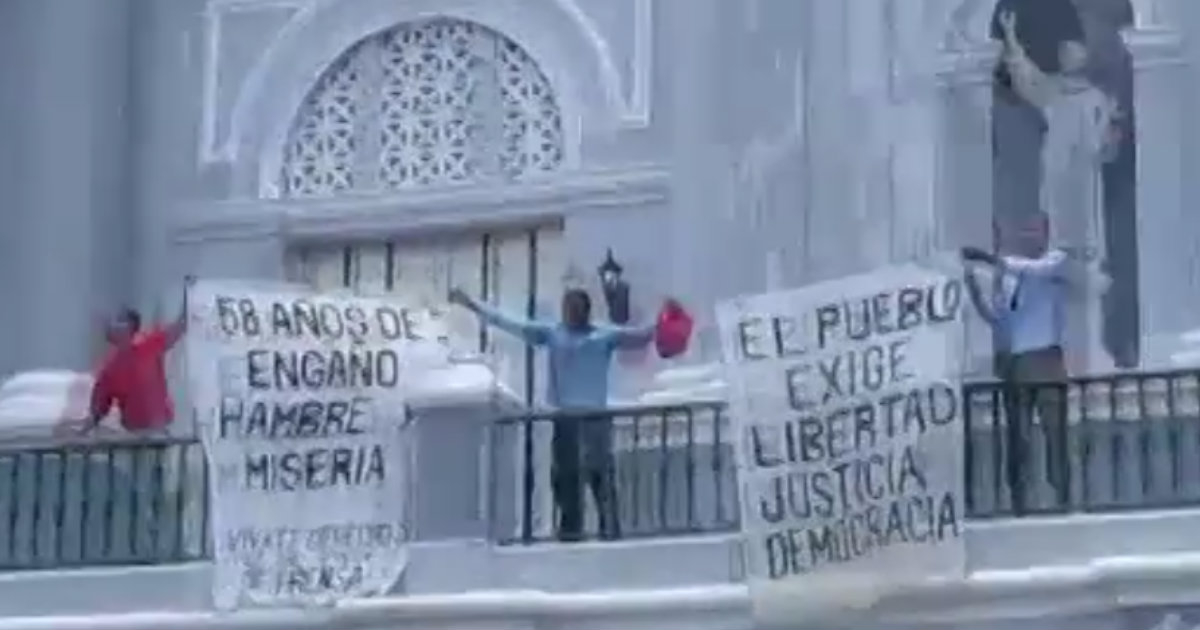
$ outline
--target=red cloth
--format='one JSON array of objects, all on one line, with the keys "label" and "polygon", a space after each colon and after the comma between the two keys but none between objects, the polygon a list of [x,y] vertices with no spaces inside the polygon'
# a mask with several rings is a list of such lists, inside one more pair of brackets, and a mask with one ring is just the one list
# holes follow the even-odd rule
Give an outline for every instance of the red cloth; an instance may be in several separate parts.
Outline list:
[{"label": "red cloth", "polygon": [[683,354],[687,350],[694,323],[692,316],[676,300],[667,300],[658,316],[655,331],[655,345],[660,357],[667,359]]},{"label": "red cloth", "polygon": [[174,415],[166,380],[164,361],[170,342],[167,331],[155,328],[135,337],[127,347],[111,349],[96,373],[90,404],[92,417],[98,419],[107,414],[114,403],[120,408],[122,426],[131,431],[160,428],[169,423]]}]

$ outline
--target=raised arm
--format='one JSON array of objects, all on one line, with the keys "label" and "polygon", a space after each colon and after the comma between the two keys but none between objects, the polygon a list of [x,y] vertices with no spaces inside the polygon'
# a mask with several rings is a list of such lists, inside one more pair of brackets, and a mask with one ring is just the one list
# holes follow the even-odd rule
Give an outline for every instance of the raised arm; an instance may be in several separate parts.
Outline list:
[{"label": "raised arm", "polygon": [[1030,58],[1017,36],[1016,13],[1009,11],[999,15],[999,21],[1003,33],[1004,49],[1004,61],[1012,79],[1014,91],[1035,106],[1042,107],[1048,102],[1049,96],[1046,76]]},{"label": "raised arm", "polygon": [[165,349],[169,350],[186,334],[188,322],[188,295],[196,279],[192,276],[187,276],[184,280],[184,288],[182,302],[179,314],[175,320],[163,326],[163,330]]},{"label": "raised arm", "polygon": [[641,326],[618,326],[608,327],[604,329],[614,347],[624,349],[640,349],[649,344],[654,339],[655,329],[654,323]]},{"label": "raised arm", "polygon": [[[990,39],[1003,42],[1005,37],[1005,31],[1002,25],[1002,16],[1014,10],[1012,0],[996,0],[989,23],[989,35]],[[980,4],[979,0],[969,0],[959,5],[952,15],[962,21],[968,19],[977,9],[977,5]]]},{"label": "raised arm", "polygon": [[1065,251],[1058,249],[1054,249],[1039,258],[1030,258],[1018,256],[1005,256],[1000,259],[1000,265],[1003,270],[1023,276],[1038,277],[1060,277],[1064,274],[1068,257]]},{"label": "raised arm", "polygon": [[475,313],[486,324],[518,337],[532,345],[542,345],[548,342],[552,326],[549,324],[512,316],[473,298],[463,291],[458,289],[454,289],[450,292],[449,299],[451,303],[460,305]]}]

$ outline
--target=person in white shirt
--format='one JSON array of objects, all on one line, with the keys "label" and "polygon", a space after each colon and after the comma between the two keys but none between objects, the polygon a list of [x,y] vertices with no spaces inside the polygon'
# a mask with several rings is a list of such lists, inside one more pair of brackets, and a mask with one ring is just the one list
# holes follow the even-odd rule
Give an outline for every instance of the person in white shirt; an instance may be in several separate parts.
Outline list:
[{"label": "person in white shirt", "polygon": [[997,374],[1005,384],[1004,396],[1007,479],[1014,512],[1024,512],[1028,503],[1028,484],[1029,440],[1035,410],[1046,445],[1047,477],[1062,506],[1068,501],[1065,405],[1067,373],[1063,344],[1064,323],[1068,297],[1068,254],[1063,250],[1049,248],[1049,219],[1045,213],[1039,212],[1029,219],[1002,231],[1001,240],[1003,255],[996,255],[974,247],[963,247],[962,256],[967,263],[981,263],[992,267],[996,280],[991,300],[984,300],[975,275],[968,268],[966,276],[969,295],[982,316],[997,330]]}]

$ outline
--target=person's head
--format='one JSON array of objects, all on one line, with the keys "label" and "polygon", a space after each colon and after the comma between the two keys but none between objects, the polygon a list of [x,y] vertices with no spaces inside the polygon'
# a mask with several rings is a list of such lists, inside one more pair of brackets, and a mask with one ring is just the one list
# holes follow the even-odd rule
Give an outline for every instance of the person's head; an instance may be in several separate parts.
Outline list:
[{"label": "person's head", "polygon": [[1088,61],[1088,52],[1086,46],[1081,42],[1073,40],[1069,40],[1061,43],[1059,47],[1058,53],[1060,72],[1067,75],[1077,75],[1083,73]]},{"label": "person's head", "polygon": [[1031,215],[1008,222],[1001,228],[1001,249],[1023,256],[1032,257],[1039,257],[1046,253],[1049,244],[1050,230],[1049,216],[1043,211],[1038,211]]},{"label": "person's head", "polygon": [[131,308],[126,308],[119,311],[112,319],[107,326],[106,335],[110,343],[118,346],[128,344],[140,330],[142,320],[139,312]]},{"label": "person's head", "polygon": [[563,323],[570,328],[585,328],[591,325],[591,298],[584,289],[568,289],[563,293],[561,308],[561,315]]}]

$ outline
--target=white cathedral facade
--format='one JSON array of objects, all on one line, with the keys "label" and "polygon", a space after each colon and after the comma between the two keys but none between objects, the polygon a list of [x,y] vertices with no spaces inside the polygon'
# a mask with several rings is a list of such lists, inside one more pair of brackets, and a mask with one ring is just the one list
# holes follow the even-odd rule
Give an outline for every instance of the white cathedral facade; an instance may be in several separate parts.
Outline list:
[{"label": "white cathedral facade", "polygon": [[[636,315],[650,316],[660,294],[677,295],[706,320],[714,301],[737,294],[834,277],[892,261],[989,241],[991,70],[998,51],[986,32],[992,2],[980,0],[424,0],[1,0],[0,5],[0,190],[4,191],[0,240],[0,373],[37,368],[85,368],[99,349],[97,318],[125,303],[165,317],[174,311],[182,275],[296,280],[402,293],[410,299],[440,301],[452,284],[466,287],[488,300],[523,312],[553,314],[563,284],[596,285],[595,270],[611,247],[633,289]],[[1200,128],[1191,113],[1200,101],[1200,5],[1182,0],[1135,0],[1135,23],[1123,34],[1134,56],[1139,154],[1137,188],[1142,365],[1163,365],[1178,334],[1192,327],[1200,302],[1200,220],[1189,204],[1200,197]],[[526,353],[497,339],[483,341],[515,388],[533,390]],[[702,342],[692,353],[703,360],[716,346]]]}]

